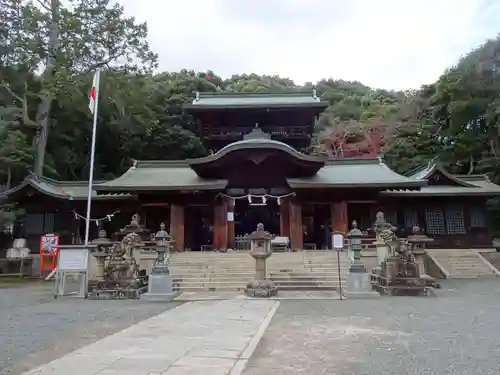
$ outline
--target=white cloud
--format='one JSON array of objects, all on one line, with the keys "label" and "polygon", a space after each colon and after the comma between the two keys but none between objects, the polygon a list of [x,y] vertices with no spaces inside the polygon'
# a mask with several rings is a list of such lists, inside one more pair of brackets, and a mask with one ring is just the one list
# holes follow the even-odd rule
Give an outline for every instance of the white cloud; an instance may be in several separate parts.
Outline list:
[{"label": "white cloud", "polygon": [[200,71],[211,70],[224,77],[239,73],[277,74],[294,79],[298,83],[329,77],[337,79],[356,80],[371,86],[390,89],[415,88],[435,80],[441,73],[474,47],[497,34],[495,23],[500,16],[500,7],[495,1],[479,0],[458,1],[453,0],[299,0],[120,0],[127,14],[147,22],[150,30],[149,40],[153,49],[160,55],[160,70],[194,69]]}]

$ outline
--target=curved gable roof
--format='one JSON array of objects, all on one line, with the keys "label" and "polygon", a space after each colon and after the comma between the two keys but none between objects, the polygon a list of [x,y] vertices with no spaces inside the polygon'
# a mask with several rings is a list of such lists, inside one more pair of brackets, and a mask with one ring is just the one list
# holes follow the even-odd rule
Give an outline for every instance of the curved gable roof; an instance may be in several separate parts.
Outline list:
[{"label": "curved gable roof", "polygon": [[240,141],[234,142],[224,147],[216,153],[212,155],[196,159],[190,159],[189,162],[190,166],[208,163],[218,160],[224,157],[228,154],[234,151],[248,149],[272,149],[286,152],[286,153],[295,158],[303,161],[324,164],[325,160],[319,157],[307,155],[300,152],[285,143],[269,139],[247,139]]}]

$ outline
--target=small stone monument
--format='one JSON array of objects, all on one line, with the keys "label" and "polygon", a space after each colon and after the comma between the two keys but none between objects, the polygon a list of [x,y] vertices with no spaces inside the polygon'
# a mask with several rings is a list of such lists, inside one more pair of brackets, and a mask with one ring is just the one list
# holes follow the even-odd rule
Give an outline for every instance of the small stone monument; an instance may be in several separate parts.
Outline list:
[{"label": "small stone monument", "polygon": [[265,231],[262,223],[259,223],[256,230],[247,237],[250,241],[250,255],[255,259],[256,269],[255,279],[249,282],[244,289],[245,294],[252,297],[267,297],[276,296],[278,293],[278,289],[272,281],[267,278],[266,260],[272,255],[271,244],[272,236],[269,232]]},{"label": "small stone monument", "polygon": [[151,274],[149,275],[148,290],[149,291],[141,296],[148,301],[162,301],[167,302],[172,300],[175,295],[173,291],[172,277],[171,277],[168,265],[170,253],[171,237],[165,229],[165,223],[160,223],[160,230],[155,234],[154,239],[156,244],[155,249],[157,253],[157,257],[153,266]]},{"label": "small stone monument", "polygon": [[347,287],[346,297],[351,299],[379,297],[380,294],[372,290],[371,280],[370,277],[361,261],[362,240],[363,234],[361,230],[357,228],[357,221],[352,221],[352,229],[348,232],[349,244],[349,249],[353,255],[353,260],[350,266]]}]

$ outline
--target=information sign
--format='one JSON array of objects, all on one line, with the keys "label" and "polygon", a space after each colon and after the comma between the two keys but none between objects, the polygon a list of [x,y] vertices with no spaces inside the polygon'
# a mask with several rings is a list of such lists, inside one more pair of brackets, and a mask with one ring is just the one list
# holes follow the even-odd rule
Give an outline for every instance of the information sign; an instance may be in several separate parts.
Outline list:
[{"label": "information sign", "polygon": [[40,254],[47,255],[52,255],[57,253],[59,246],[59,235],[53,233],[49,233],[41,236],[40,243]]},{"label": "information sign", "polygon": [[336,250],[342,250],[344,247],[344,235],[341,233],[332,233],[332,248]]},{"label": "information sign", "polygon": [[87,270],[88,266],[89,250],[85,248],[77,248],[65,249],[64,247],[59,250],[58,270],[63,271],[80,271]]},{"label": "information sign", "polygon": [[42,276],[47,268],[52,272],[56,266],[56,260],[59,248],[59,235],[52,233],[48,233],[40,236],[40,272]]}]

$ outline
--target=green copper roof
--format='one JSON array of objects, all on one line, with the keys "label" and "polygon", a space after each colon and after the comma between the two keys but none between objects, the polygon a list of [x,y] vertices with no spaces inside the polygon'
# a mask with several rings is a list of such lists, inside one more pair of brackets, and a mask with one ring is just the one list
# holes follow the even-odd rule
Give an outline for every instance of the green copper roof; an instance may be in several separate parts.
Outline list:
[{"label": "green copper roof", "polygon": [[[3,196],[8,197],[26,188],[30,187],[39,192],[57,199],[76,200],[87,200],[88,194],[88,181],[59,181],[44,177],[40,177],[33,174],[30,174],[21,184],[7,191],[3,192]],[[118,199],[125,199],[131,196],[128,194],[111,194],[98,196],[94,188],[92,193],[93,199],[105,200]],[[103,181],[94,181],[93,188],[103,183]]]},{"label": "green copper roof", "polygon": [[323,188],[348,187],[356,187],[405,188],[416,188],[426,184],[426,181],[414,180],[399,174],[393,171],[378,158],[348,158],[329,161],[315,176],[308,178],[299,178],[287,179],[291,188],[310,188],[319,187]]},{"label": "green copper roof", "polygon": [[192,103],[184,106],[188,109],[205,108],[240,108],[263,107],[275,108],[296,107],[310,107],[325,108],[330,104],[326,101],[321,101],[314,91],[307,93],[254,93],[228,93],[224,92],[210,93],[197,93],[195,98]]},{"label": "green copper roof", "polygon": [[411,175],[410,178],[415,179],[419,178],[424,179],[430,178],[432,174],[438,171],[457,184],[452,186],[448,185],[431,185],[423,186],[420,190],[414,191],[407,190],[389,191],[382,192],[383,195],[392,196],[500,196],[500,186],[490,181],[486,175],[453,175],[449,173],[439,164],[431,164],[426,167]]},{"label": "green copper roof", "polygon": [[[391,196],[466,196],[470,195],[487,196],[500,196],[500,186],[493,183],[485,176],[481,175],[462,176],[456,175],[449,175],[460,184],[452,186],[442,185],[426,185],[428,180],[416,178],[415,174],[409,177],[403,176],[393,171],[378,158],[348,158],[328,162],[313,177],[293,178],[286,179],[291,188],[299,189],[330,188],[361,188],[368,187],[385,189],[381,194]],[[208,190],[221,191],[226,188],[227,179],[207,179],[199,177],[190,166],[190,161],[136,161],[132,167],[121,176],[114,180],[105,182],[97,181],[94,186],[93,199],[130,199],[131,194],[119,194],[97,195],[96,192],[127,192],[154,191]],[[3,196],[8,198],[13,194],[26,187],[30,187],[42,193],[59,199],[76,200],[87,200],[87,181],[74,182],[58,181],[46,178],[30,175],[18,186],[5,192]]]},{"label": "green copper roof", "polygon": [[416,172],[410,175],[409,178],[418,180],[429,179],[434,173],[438,172],[440,173],[455,183],[460,186],[469,187],[474,187],[474,185],[467,182],[462,179],[460,179],[453,175],[447,172],[444,168],[440,163],[429,163],[428,165],[420,169]]},{"label": "green copper roof", "polygon": [[136,161],[132,167],[121,176],[114,180],[103,183],[96,186],[96,191],[148,191],[157,190],[161,191],[170,190],[220,190],[225,188],[228,180],[212,179],[202,179],[190,168],[187,161]]}]

